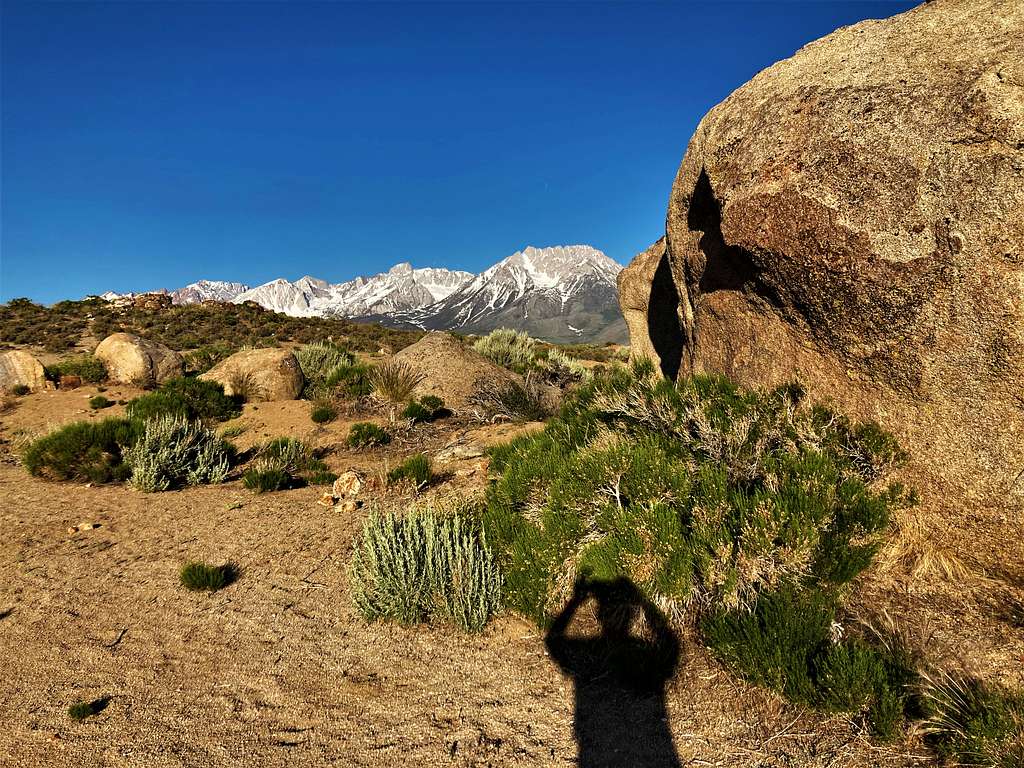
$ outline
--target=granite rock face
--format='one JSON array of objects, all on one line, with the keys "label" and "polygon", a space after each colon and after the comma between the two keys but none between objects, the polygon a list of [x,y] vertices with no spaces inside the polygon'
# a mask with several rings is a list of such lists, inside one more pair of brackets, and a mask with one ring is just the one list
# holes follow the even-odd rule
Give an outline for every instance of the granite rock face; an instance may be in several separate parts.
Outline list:
[{"label": "granite rock face", "polygon": [[199,377],[204,380],[210,380],[220,383],[228,396],[239,396],[250,402],[293,400],[298,398],[302,391],[305,380],[295,355],[287,349],[275,348],[263,348],[240,351],[230,356]]},{"label": "granite rock face", "polygon": [[160,384],[169,379],[184,375],[184,362],[181,355],[162,344],[128,333],[115,333],[102,340],[93,354],[105,364],[109,380],[115,383],[123,383],[146,387]]},{"label": "granite rock face", "polygon": [[[1024,495],[1020,474],[1024,464],[1024,4],[994,0],[934,0],[901,15],[839,29],[758,74],[705,116],[692,137],[674,183],[667,212],[665,257],[679,301],[677,309],[651,299],[649,315],[629,322],[634,345],[650,344],[641,326],[669,327],[680,318],[679,361],[659,358],[665,373],[720,372],[750,386],[768,386],[796,378],[819,400],[828,400],[855,416],[873,418],[898,435],[920,462],[933,465],[966,493]],[[646,275],[654,258],[648,250],[628,269]],[[636,312],[643,302],[623,297],[623,312]]]}]

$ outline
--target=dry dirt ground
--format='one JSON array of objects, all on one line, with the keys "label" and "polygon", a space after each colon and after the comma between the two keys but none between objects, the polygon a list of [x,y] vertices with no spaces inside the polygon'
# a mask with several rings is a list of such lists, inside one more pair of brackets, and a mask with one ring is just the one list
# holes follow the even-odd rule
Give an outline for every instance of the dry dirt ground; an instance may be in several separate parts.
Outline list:
[{"label": "dry dirt ground", "polygon": [[[352,607],[347,577],[352,541],[367,510],[378,504],[411,504],[409,496],[380,493],[355,514],[347,515],[316,505],[321,489],[307,488],[256,496],[238,482],[149,495],[121,486],[89,487],[31,479],[12,457],[23,435],[75,418],[96,418],[85,405],[94,388],[29,395],[0,417],[0,532],[0,719],[0,764],[18,766],[569,766],[577,764],[573,686],[550,660],[537,627],[515,616],[501,616],[477,636],[440,626],[404,627],[363,622]],[[918,740],[886,747],[871,744],[855,721],[800,710],[727,674],[692,638],[683,638],[681,660],[666,693],[667,722],[679,763],[664,755],[657,765],[714,766],[892,766],[932,764]],[[1006,563],[1000,589],[878,576],[866,588],[884,604],[928,627],[930,642],[950,655],[970,656],[999,679],[1018,684],[1024,651],[1018,561]],[[326,458],[334,471],[355,467],[369,474],[422,446],[434,453],[453,440],[483,444],[507,438],[520,428],[441,424],[398,440],[385,452],[336,450]],[[351,418],[318,429],[309,421],[307,402],[251,404],[238,422],[247,428],[236,440],[242,448],[288,433],[328,447],[341,441]],[[215,594],[194,594],[178,586],[178,569],[188,559],[237,563],[239,581]],[[616,706],[645,707],[646,702],[620,700],[611,688],[595,765],[622,766],[632,737],[613,715]],[[455,463],[436,493],[479,491],[486,478],[471,458]],[[70,703],[107,697],[103,712],[80,723],[67,717]],[[1017,523],[990,516],[974,522],[983,534],[1006,538]],[[70,534],[68,527],[85,521],[100,527]],[[112,388],[106,395],[122,400],[136,393]]]}]

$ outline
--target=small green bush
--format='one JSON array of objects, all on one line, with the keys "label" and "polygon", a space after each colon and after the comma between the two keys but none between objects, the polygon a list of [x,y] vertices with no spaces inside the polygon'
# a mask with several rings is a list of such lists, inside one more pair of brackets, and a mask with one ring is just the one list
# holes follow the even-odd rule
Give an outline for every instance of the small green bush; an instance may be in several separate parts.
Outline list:
[{"label": "small green bush", "polygon": [[238,350],[237,346],[224,342],[216,342],[211,344],[203,345],[193,351],[183,354],[187,370],[194,375],[203,374]]},{"label": "small green bush", "polygon": [[127,480],[131,472],[122,455],[123,447],[133,445],[141,431],[141,426],[126,419],[109,418],[96,422],[75,422],[60,428],[30,443],[22,455],[22,463],[31,474],[48,479],[98,483]]},{"label": "small green bush", "polygon": [[47,377],[57,382],[61,376],[71,375],[80,377],[84,383],[99,383],[106,380],[107,374],[105,365],[102,361],[90,354],[86,354],[64,359],[45,368]]},{"label": "small green bush", "polygon": [[335,370],[341,367],[351,367],[355,362],[355,358],[350,352],[343,348],[328,342],[315,342],[302,346],[294,352],[306,381],[306,393],[312,392],[322,388]]},{"label": "small green bush", "polygon": [[258,493],[280,490],[303,485],[307,483],[324,484],[327,476],[331,474],[326,464],[315,456],[313,452],[307,445],[296,439],[282,436],[271,441],[262,447],[255,462],[244,474],[243,482],[246,487]]},{"label": "small green bush", "polygon": [[370,371],[369,378],[373,394],[377,399],[385,403],[400,404],[404,403],[410,399],[417,385],[423,380],[424,376],[409,365],[402,361],[392,360],[376,366]]},{"label": "small green bush", "polygon": [[372,391],[372,385],[370,379],[371,366],[359,363],[354,363],[349,365],[341,364],[332,369],[325,380],[324,389],[332,395],[354,399],[358,399],[369,396]]},{"label": "small green bush", "polygon": [[428,620],[447,620],[467,631],[479,631],[500,606],[501,577],[491,552],[483,538],[466,518],[425,507],[401,516],[376,514],[368,518],[356,543],[352,564],[353,599],[358,610],[367,620],[392,620],[407,624]]},{"label": "small green bush", "polygon": [[313,422],[317,424],[321,424],[330,422],[337,418],[338,413],[336,408],[330,403],[323,402],[319,403],[315,403],[310,412],[310,417]]},{"label": "small green bush", "polygon": [[960,765],[981,766],[997,768],[1019,768],[1024,765],[1024,695],[1012,693],[975,679],[944,673],[925,674],[923,695],[927,717],[925,724],[926,739],[943,758],[954,760]]},{"label": "small green bush", "polygon": [[195,561],[184,564],[179,573],[180,583],[187,589],[193,591],[216,591],[225,587],[237,580],[238,571],[235,565],[231,563],[215,566]]},{"label": "small green bush", "polygon": [[155,492],[199,484],[223,482],[229,472],[235,452],[232,446],[198,421],[190,421],[178,415],[164,415],[145,420],[141,437],[130,447],[124,449],[124,460],[132,469],[131,484],[144,492]]},{"label": "small green bush", "polygon": [[420,453],[410,457],[389,472],[388,477],[389,483],[396,483],[402,481],[410,481],[418,488],[426,487],[435,477],[430,459],[424,454]]},{"label": "small green bush", "polygon": [[505,328],[493,331],[477,340],[473,345],[474,350],[498,365],[520,373],[525,373],[533,366],[536,353],[536,345],[534,341],[527,333]]},{"label": "small green bush", "polygon": [[206,421],[224,421],[237,417],[242,412],[237,400],[226,395],[222,386],[216,382],[187,377],[179,377],[167,381],[157,390],[141,396],[129,402],[126,411],[129,418],[143,420],[165,415],[174,415],[189,419],[200,419]]},{"label": "small green bush", "polygon": [[258,460],[253,466],[246,470],[243,476],[243,483],[245,487],[257,493],[270,492],[287,489],[293,482],[292,476],[279,465],[272,461],[264,460]]},{"label": "small green bush", "polygon": [[71,705],[68,710],[68,714],[71,719],[77,721],[82,721],[103,711],[109,703],[109,697],[102,697],[88,702],[84,701],[80,701]]},{"label": "small green bush", "polygon": [[569,356],[556,347],[549,349],[546,356],[543,360],[541,367],[546,378],[555,385],[562,386],[589,380],[593,373],[578,360]]},{"label": "small green bush", "polygon": [[434,421],[447,413],[443,399],[433,395],[427,395],[418,399],[410,400],[401,414],[403,418],[408,419],[414,423]]},{"label": "small green bush", "polygon": [[11,388],[12,394],[19,396],[24,396],[29,394],[31,390],[27,385],[22,384],[18,384]]},{"label": "small green bush", "polygon": [[94,410],[103,409],[114,405],[115,403],[102,395],[97,395],[89,399],[89,407]]},{"label": "small green bush", "polygon": [[352,447],[375,447],[384,445],[390,442],[391,436],[387,430],[375,424],[368,422],[359,422],[352,425],[347,440],[348,445]]}]

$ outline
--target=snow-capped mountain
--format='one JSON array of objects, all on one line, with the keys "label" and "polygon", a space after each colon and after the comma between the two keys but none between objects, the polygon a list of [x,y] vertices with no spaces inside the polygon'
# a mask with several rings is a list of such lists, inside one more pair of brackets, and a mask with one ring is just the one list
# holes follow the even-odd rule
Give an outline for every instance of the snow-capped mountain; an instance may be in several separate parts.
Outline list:
[{"label": "snow-capped mountain", "polygon": [[174,304],[188,304],[210,300],[235,303],[254,302],[269,310],[299,317],[334,316],[409,328],[455,330],[467,333],[483,333],[502,326],[525,330],[536,337],[556,341],[625,341],[625,325],[618,308],[616,278],[622,267],[597,249],[584,245],[541,248],[528,247],[502,260],[480,274],[441,268],[414,268],[405,261],[380,274],[333,284],[307,275],[293,282],[280,278],[252,288],[241,283],[201,280],[170,293]]},{"label": "snow-capped mountain", "polygon": [[200,303],[204,301],[214,301],[225,302],[232,301],[235,297],[249,289],[248,285],[236,282],[209,280],[200,280],[171,292],[172,303],[178,305]]}]

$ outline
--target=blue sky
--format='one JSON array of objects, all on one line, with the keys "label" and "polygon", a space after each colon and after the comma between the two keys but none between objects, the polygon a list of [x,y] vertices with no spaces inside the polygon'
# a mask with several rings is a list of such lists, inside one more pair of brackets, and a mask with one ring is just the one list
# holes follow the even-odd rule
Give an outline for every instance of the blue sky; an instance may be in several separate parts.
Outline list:
[{"label": "blue sky", "polygon": [[703,113],[760,70],[841,25],[900,12],[916,3],[471,3],[455,4],[218,2],[2,3],[0,301],[24,295],[45,302],[99,292],[175,288],[202,277],[254,283],[309,274],[335,281],[379,271],[399,261],[477,271],[526,245],[591,243],[624,264],[661,234],[670,186],[692,132]]}]

